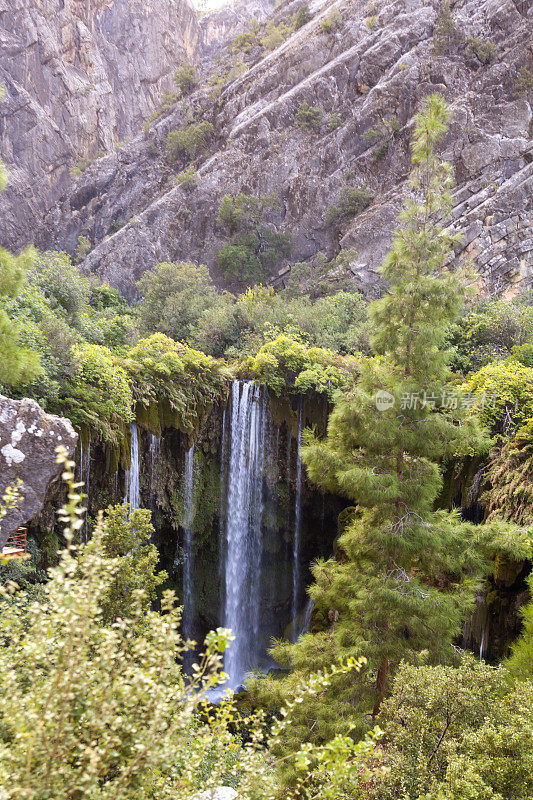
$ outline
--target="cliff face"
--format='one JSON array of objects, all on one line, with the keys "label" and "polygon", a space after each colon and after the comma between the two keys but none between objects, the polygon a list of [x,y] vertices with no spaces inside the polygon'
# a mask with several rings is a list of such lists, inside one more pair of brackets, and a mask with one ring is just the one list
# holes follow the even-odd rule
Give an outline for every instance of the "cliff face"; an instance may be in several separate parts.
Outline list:
[{"label": "cliff face", "polygon": [[235,36],[245,31],[254,22],[264,22],[271,14],[275,5],[274,0],[232,0],[228,4],[203,16],[200,20],[200,27],[199,42],[200,56],[204,63],[217,59],[224,48],[228,46]]},{"label": "cliff face", "polygon": [[[117,153],[92,164],[44,220],[35,238],[39,246],[74,249],[79,234],[87,235],[94,248],[84,263],[132,297],[135,281],[143,271],[164,259],[186,259],[207,263],[218,281],[215,253],[228,236],[216,226],[217,207],[224,194],[278,195],[281,205],[277,223],[292,232],[294,245],[291,261],[305,260],[322,250],[333,257],[341,247],[358,251],[350,268],[357,286],[370,293],[377,282],[376,270],[388,248],[410,169],[409,144],[413,118],[424,95],[440,91],[452,107],[453,121],[444,146],[444,156],[454,163],[457,182],[453,214],[454,226],[465,235],[456,259],[474,262],[480,272],[480,285],[487,291],[510,295],[533,282],[533,195],[532,92],[526,81],[518,83],[521,68],[533,76],[533,5],[521,0],[455,0],[451,20],[443,20],[441,3],[436,0],[394,0],[369,4],[360,0],[312,1],[313,18],[270,53],[256,41],[247,53],[232,56],[242,73],[216,92],[207,77],[197,91]],[[176,185],[175,176],[188,162],[168,163],[164,147],[168,132],[185,126],[191,119],[211,121],[216,132],[210,153],[196,160],[198,187],[188,191]],[[327,208],[337,201],[344,186],[365,187],[375,195],[372,205],[354,218],[333,226],[326,219]],[[324,112],[317,129],[301,130],[295,116],[303,101]],[[272,15],[272,24],[288,23],[300,3],[281,3]]]},{"label": "cliff face", "polygon": [[16,246],[32,241],[35,224],[70,186],[69,170],[82,159],[114,151],[117,144],[140,130],[142,123],[158,105],[163,92],[172,89],[171,75],[183,60],[195,60],[198,41],[198,22],[191,0],[0,0],[0,82],[6,88],[6,96],[0,104],[0,156],[9,170],[9,189],[0,199],[0,240],[3,245]]}]

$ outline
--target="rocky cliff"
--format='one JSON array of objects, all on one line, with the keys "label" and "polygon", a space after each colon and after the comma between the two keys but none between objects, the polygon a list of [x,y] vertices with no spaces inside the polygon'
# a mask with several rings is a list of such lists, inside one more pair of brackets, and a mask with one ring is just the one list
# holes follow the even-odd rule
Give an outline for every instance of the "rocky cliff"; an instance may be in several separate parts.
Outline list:
[{"label": "rocky cliff", "polygon": [[8,190],[0,199],[0,240],[4,245],[17,246],[31,241],[37,221],[68,189],[71,183],[69,172],[101,153],[113,153],[120,143],[139,131],[142,123],[160,102],[162,93],[172,88],[172,75],[181,61],[195,59],[198,45],[198,26],[196,12],[190,0],[0,0],[0,82],[6,88],[6,96],[0,106],[0,157],[7,165],[10,181]]},{"label": "rocky cliff", "polygon": [[62,444],[71,458],[74,453],[78,437],[69,420],[45,413],[38,403],[31,399],[15,400],[0,395],[0,499],[7,487],[18,488],[21,498],[14,507],[10,508],[0,522],[0,552],[10,533],[39,514],[45,504],[50,486],[61,474],[61,466],[56,463],[55,448]]},{"label": "rocky cliff", "polygon": [[[480,274],[480,285],[487,291],[510,295],[533,282],[533,145],[532,141],[533,5],[522,0],[455,0],[448,16],[440,0],[398,0],[369,3],[362,0],[316,0],[310,4],[312,19],[286,38],[299,2],[283,2],[245,48],[205,77],[198,89],[125,147],[91,165],[44,220],[35,238],[41,247],[62,247],[72,252],[81,233],[89,238],[93,248],[84,265],[132,296],[135,281],[143,271],[163,259],[188,259],[207,263],[220,283],[215,256],[226,235],[216,224],[218,205],[224,194],[278,195],[281,207],[274,222],[292,232],[294,245],[290,261],[309,259],[321,250],[333,257],[341,248],[356,250],[350,268],[355,284],[369,293],[377,282],[376,270],[389,245],[399,206],[406,192],[412,120],[422,97],[433,91],[445,95],[454,115],[443,153],[454,165],[457,179],[452,224],[465,235],[456,259],[474,263]],[[196,158],[197,188],[177,186],[174,176],[188,164],[187,158],[169,163],[165,148],[167,134],[200,119],[212,123],[215,133],[209,153]],[[326,210],[338,201],[345,186],[367,189],[375,197],[371,205],[357,216],[331,224]],[[296,116],[303,102],[322,112],[318,123],[302,131]]]}]

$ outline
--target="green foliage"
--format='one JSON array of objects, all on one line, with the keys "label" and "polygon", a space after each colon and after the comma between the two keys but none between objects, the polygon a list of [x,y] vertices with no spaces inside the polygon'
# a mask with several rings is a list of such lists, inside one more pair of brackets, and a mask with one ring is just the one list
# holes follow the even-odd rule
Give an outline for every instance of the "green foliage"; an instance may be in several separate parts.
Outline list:
[{"label": "green foliage", "polygon": [[332,132],[342,125],[342,119],[339,114],[333,113],[328,116],[327,127],[329,132]]},{"label": "green foliage", "polygon": [[148,333],[161,332],[178,341],[185,341],[194,333],[201,314],[216,306],[218,301],[218,294],[210,277],[207,267],[183,262],[164,262],[144,274],[136,286],[143,297],[143,301],[138,308],[139,319],[142,330]]},{"label": "green foliage", "polygon": [[463,391],[475,394],[477,402],[477,412],[482,422],[490,429],[493,434],[507,432],[524,423],[528,418],[533,417],[533,368],[524,366],[518,362],[510,360],[502,363],[491,363],[481,368],[478,372],[473,374],[463,387]]},{"label": "green foliage", "polygon": [[211,122],[203,121],[197,124],[190,124],[183,130],[169,132],[166,143],[167,152],[170,159],[175,161],[181,158],[185,158],[191,160],[203,154],[208,150],[209,144],[214,134],[214,128]]},{"label": "green foliage", "polygon": [[333,8],[324,18],[321,22],[320,27],[321,31],[325,34],[329,34],[332,33],[339,28],[342,23],[342,15],[338,8]]},{"label": "green foliage", "polygon": [[241,366],[241,370],[250,374],[259,381],[265,384],[278,396],[285,396],[292,393],[303,394],[311,388],[318,393],[325,393],[330,399],[339,388],[346,389],[353,384],[357,363],[355,359],[345,358],[322,348],[310,347],[287,334],[280,334],[277,338],[263,345],[253,359],[249,359]]},{"label": "green foliage", "polygon": [[40,373],[41,369],[38,355],[33,348],[25,347],[23,343],[23,329],[4,308],[4,302],[17,296],[21,289],[28,270],[32,268],[36,259],[36,252],[30,247],[16,257],[4,248],[0,248],[0,385],[9,386],[15,386],[27,383],[36,378]]},{"label": "green foliage", "polygon": [[[533,682],[533,600],[530,600],[521,610],[521,615],[523,623],[523,628],[519,639],[513,644],[511,657],[506,663],[509,672],[519,680],[524,682],[524,680]],[[533,596],[533,573],[528,577],[528,586],[531,598]]]},{"label": "green foliage", "polygon": [[304,3],[298,10],[294,16],[293,26],[294,30],[298,30],[309,22],[313,17],[311,12],[307,3]]},{"label": "green foliage", "polygon": [[[364,718],[371,710],[375,716],[389,687],[389,678],[402,660],[426,650],[431,661],[454,659],[453,643],[473,602],[475,583],[470,575],[481,569],[480,558],[472,548],[472,526],[461,522],[457,514],[432,510],[443,484],[438,462],[459,453],[474,452],[487,446],[475,423],[459,413],[425,404],[402,405],[403,398],[429,390],[438,397],[450,385],[449,354],[444,348],[447,328],[460,312],[462,289],[455,275],[440,271],[457,239],[443,228],[451,202],[451,167],[439,159],[435,150],[446,129],[449,111],[442,97],[432,94],[415,120],[411,185],[414,199],[404,202],[399,229],[381,270],[388,292],[370,306],[374,358],[361,360],[356,387],[338,398],[329,420],[326,440],[309,436],[302,455],[310,478],[321,487],[347,496],[359,507],[337,540],[337,558],[318,562],[312,567],[314,582],[308,591],[319,614],[332,623],[326,632],[306,635],[293,645],[283,644],[274,649],[275,655],[297,670],[290,683],[323,660],[364,652],[369,661],[358,682],[335,686],[335,698],[324,695],[321,708],[302,708],[300,720],[312,739],[329,738],[332,724],[364,726]],[[390,402],[380,405],[380,396]]]},{"label": "green foliage", "polygon": [[[167,579],[167,573],[155,571],[159,558],[157,548],[150,542],[154,529],[150,521],[151,511],[144,509],[137,509],[128,515],[129,510],[126,505],[108,506],[105,513],[99,543],[89,543],[88,550],[98,547],[105,558],[118,559],[118,564],[111,581],[100,601],[104,622],[109,623],[134,616],[139,603],[147,611],[156,597],[156,589]],[[143,596],[139,600],[140,590]]]},{"label": "green foliage", "polygon": [[270,51],[274,50],[282,44],[292,34],[292,28],[281,21],[277,26],[272,19],[266,25],[264,34],[260,37],[260,41],[263,47]]},{"label": "green foliage", "polygon": [[441,10],[436,22],[433,34],[433,43],[435,51],[440,54],[450,54],[457,46],[461,39],[460,34],[456,27],[451,13],[449,0],[444,0],[441,7]]},{"label": "green foliage", "polygon": [[325,222],[329,225],[344,219],[350,219],[360,213],[370,205],[374,199],[374,195],[366,187],[356,188],[348,186],[344,186],[339,199],[337,203],[329,207],[326,213]]},{"label": "green foliage", "polygon": [[93,162],[94,159],[88,156],[81,156],[76,162],[69,170],[70,176],[72,180],[77,180]]},{"label": "green foliage", "polygon": [[[177,343],[163,334],[157,333],[140,341],[129,350],[123,363],[132,380],[133,397],[137,404],[137,413],[151,431],[159,435],[162,427],[173,426],[188,435],[197,432],[200,420],[212,404],[221,397],[228,377],[221,372],[219,364],[212,358],[181,343]],[[143,409],[147,412],[143,418]]]},{"label": "green foliage", "polygon": [[375,128],[370,128],[363,133],[363,137],[371,142],[375,143],[376,147],[373,157],[377,160],[381,158],[387,153],[391,143],[398,134],[400,129],[396,115],[393,115],[387,118],[382,117]]},{"label": "green foliage", "polygon": [[181,97],[185,97],[192,93],[198,84],[199,80],[194,67],[188,63],[184,63],[173,76],[173,81],[179,92]]},{"label": "green foliage", "polygon": [[260,26],[258,22],[253,22],[249,30],[236,36],[231,43],[231,50],[233,53],[242,52],[246,53],[255,46],[260,44],[258,35],[260,30]]},{"label": "green foliage", "polygon": [[310,106],[307,102],[303,101],[300,105],[296,113],[296,119],[298,127],[302,130],[319,130],[320,128],[322,118],[324,113],[322,109],[318,107]]},{"label": "green foliage", "polygon": [[401,665],[395,680],[392,695],[384,704],[380,722],[384,730],[380,755],[384,769],[376,778],[375,788],[368,796],[387,800],[463,800],[467,798],[473,800],[526,798],[533,792],[533,750],[530,743],[533,730],[533,683],[512,685],[504,670],[492,668],[469,657],[464,657],[459,668]]},{"label": "green foliage", "polygon": [[533,90],[533,69],[524,66],[519,69],[518,76],[513,88],[513,92],[515,96],[518,96],[529,93]]},{"label": "green foliage", "polygon": [[75,254],[73,258],[73,263],[77,264],[84,260],[89,253],[91,249],[91,244],[89,239],[85,236],[81,235],[78,238]]},{"label": "green foliage", "polygon": [[[529,418],[525,423],[515,431],[511,430],[511,437],[504,440],[500,448],[495,452],[487,470],[486,481],[488,488],[483,498],[488,508],[488,519],[501,518],[515,522],[521,525],[533,525],[533,418]],[[517,554],[511,556],[518,561]],[[529,559],[533,553],[524,556]]]},{"label": "green foliage", "polygon": [[198,173],[195,168],[191,165],[176,176],[176,183],[186,191],[190,192],[197,188],[198,184]]},{"label": "green foliage", "polygon": [[232,236],[232,240],[224,244],[217,254],[217,266],[226,277],[235,282],[242,284],[250,284],[260,282],[277,267],[284,256],[288,256],[292,248],[292,241],[289,232],[280,232],[267,222],[266,216],[268,212],[278,210],[279,202],[276,196],[253,197],[242,193],[234,197],[226,195],[222,198],[216,222]]},{"label": "green foliage", "polygon": [[533,336],[533,306],[521,302],[519,298],[510,302],[495,298],[478,300],[469,306],[459,320],[450,327],[449,341],[454,350],[453,367],[464,374],[476,370],[492,361],[506,360],[512,353],[514,347],[524,344]]},{"label": "green foliage", "polygon": [[378,27],[379,23],[376,15],[373,15],[365,19],[365,24],[368,30],[371,31],[376,30]]},{"label": "green foliage", "polygon": [[469,36],[466,41],[466,50],[469,55],[474,56],[483,64],[486,65],[493,62],[498,58],[499,52],[498,48],[491,40],[484,40],[474,36]]}]

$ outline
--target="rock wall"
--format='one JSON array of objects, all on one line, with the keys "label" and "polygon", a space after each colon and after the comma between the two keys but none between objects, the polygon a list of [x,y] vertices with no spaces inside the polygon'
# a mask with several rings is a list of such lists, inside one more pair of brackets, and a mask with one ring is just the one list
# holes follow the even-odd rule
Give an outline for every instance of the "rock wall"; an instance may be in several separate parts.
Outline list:
[{"label": "rock wall", "polygon": [[78,437],[69,420],[45,413],[38,403],[31,399],[15,400],[0,395],[0,499],[7,487],[19,487],[21,501],[0,520],[0,550],[2,549],[9,534],[38,515],[44,507],[51,484],[58,478],[62,468],[55,462],[55,450],[58,445],[63,445],[71,457],[74,453]]},{"label": "rock wall", "polygon": [[[457,0],[451,5],[457,42],[445,52],[438,50],[435,36],[441,5],[435,0],[399,0],[374,4],[372,16],[363,0],[311,3],[315,17],[271,53],[257,46],[244,56],[248,69],[216,96],[207,82],[119,154],[95,163],[44,221],[36,239],[41,246],[73,249],[80,233],[88,236],[94,247],[84,265],[133,297],[134,282],[145,269],[164,259],[185,259],[208,263],[216,280],[223,285],[223,276],[217,274],[215,256],[226,235],[216,225],[218,203],[225,193],[276,194],[282,203],[278,223],[292,232],[294,245],[291,261],[306,260],[321,250],[334,256],[342,246],[358,252],[350,268],[355,285],[370,294],[378,281],[376,271],[389,245],[400,205],[407,190],[412,122],[422,98],[433,91],[442,93],[452,107],[453,119],[443,152],[454,164],[457,182],[453,213],[454,226],[465,235],[456,259],[475,262],[483,290],[508,295],[533,284],[533,255],[531,227],[533,212],[532,91],[518,92],[515,87],[521,67],[533,70],[533,5],[511,0]],[[192,113],[213,123],[217,135],[208,156],[197,160],[198,188],[188,192],[176,185],[175,176],[186,165],[185,161],[169,166],[164,149],[167,133],[184,126]],[[325,221],[328,207],[337,201],[344,185],[368,187],[376,196],[372,205],[352,220],[335,227]],[[302,101],[322,109],[323,118],[318,131],[302,131],[296,124],[296,113]],[[365,133],[395,116],[398,129],[384,148]],[[494,60],[483,64],[468,47],[469,36],[496,47]],[[291,19],[285,3],[274,12],[274,23]],[[331,31],[323,26],[333,16],[336,21]]]},{"label": "rock wall", "polygon": [[172,89],[172,75],[181,61],[196,59],[198,40],[198,22],[192,0],[0,0],[0,83],[5,86],[6,96],[0,104],[0,157],[6,164],[9,174],[9,189],[0,198],[0,244],[16,248],[32,240],[36,223],[70,186],[69,170],[81,159],[112,152],[118,144],[139,131],[142,123],[159,104],[163,92]]}]

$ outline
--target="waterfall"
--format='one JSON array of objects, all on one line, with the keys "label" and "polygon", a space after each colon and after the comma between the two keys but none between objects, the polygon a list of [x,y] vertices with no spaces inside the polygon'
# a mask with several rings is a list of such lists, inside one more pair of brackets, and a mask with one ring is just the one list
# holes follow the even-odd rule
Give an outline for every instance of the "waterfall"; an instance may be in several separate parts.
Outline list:
[{"label": "waterfall", "polygon": [[160,449],[160,438],[150,433],[150,442],[149,446],[151,471],[150,472],[150,507],[153,513],[155,510],[155,475]]},{"label": "waterfall", "polygon": [[302,481],[301,445],[303,425],[303,409],[302,398],[300,397],[298,413],[298,428],[297,451],[295,509],[293,541],[293,581],[292,610],[293,628],[295,635],[297,631],[297,617],[299,609],[301,589],[300,560],[301,507]]},{"label": "waterfall", "polygon": [[303,618],[302,624],[299,631],[299,635],[301,635],[309,632],[311,628],[312,617],[312,613],[315,605],[313,599],[309,598],[306,605]]},{"label": "waterfall", "polygon": [[84,453],[82,437],[80,435],[80,480],[84,485],[84,492],[86,496],[86,508],[83,529],[83,537],[86,544],[88,540],[88,523],[89,503],[90,481],[90,469],[91,447],[91,442],[89,438],[87,449]]},{"label": "waterfall", "polygon": [[225,625],[232,630],[236,638],[226,654],[224,668],[229,677],[229,685],[235,689],[241,684],[248,670],[257,666],[259,657],[260,583],[262,548],[262,522],[264,506],[263,487],[264,442],[267,417],[267,400],[265,391],[251,382],[242,383],[234,380],[232,389],[227,492],[225,582]]},{"label": "waterfall", "polygon": [[183,487],[183,524],[184,534],[183,557],[183,612],[182,623],[183,635],[186,640],[192,638],[193,632],[194,608],[193,577],[193,532],[194,510],[194,445],[185,454],[184,480]]},{"label": "waterfall", "polygon": [[135,421],[130,423],[131,439],[131,452],[130,467],[126,472],[126,504],[129,504],[130,513],[140,507],[140,491],[139,474],[140,470],[139,455],[139,448],[138,429]]}]

